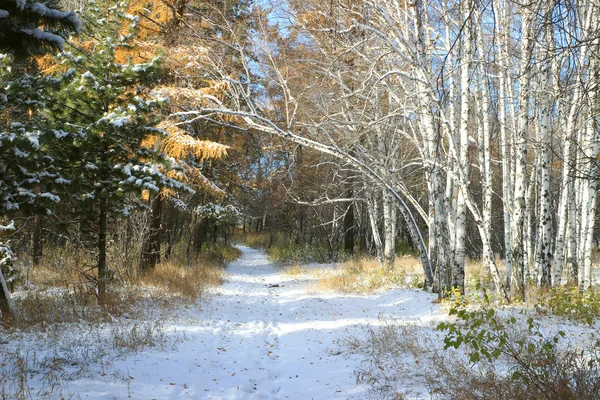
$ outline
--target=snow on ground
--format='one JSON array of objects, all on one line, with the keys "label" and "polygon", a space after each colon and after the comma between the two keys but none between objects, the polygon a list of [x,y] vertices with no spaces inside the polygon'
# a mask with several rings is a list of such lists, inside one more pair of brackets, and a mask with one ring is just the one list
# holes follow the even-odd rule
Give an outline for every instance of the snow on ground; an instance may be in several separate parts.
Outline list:
[{"label": "snow on ground", "polygon": [[282,273],[281,269],[268,260],[264,252],[241,246],[242,256],[227,267],[227,281],[197,310],[186,310],[168,332],[187,338],[174,349],[150,350],[114,360],[112,367],[130,379],[118,380],[96,374],[90,378],[70,381],[67,388],[76,398],[103,399],[190,399],[235,400],[270,399],[321,400],[360,398],[367,388],[356,385],[353,373],[362,357],[350,353],[337,343],[369,325],[380,325],[387,318],[426,325],[434,324],[443,317],[438,304],[432,303],[436,296],[421,291],[397,289],[380,294],[367,296],[346,295],[337,293],[311,293],[307,288],[311,279],[306,276],[293,277]]}]

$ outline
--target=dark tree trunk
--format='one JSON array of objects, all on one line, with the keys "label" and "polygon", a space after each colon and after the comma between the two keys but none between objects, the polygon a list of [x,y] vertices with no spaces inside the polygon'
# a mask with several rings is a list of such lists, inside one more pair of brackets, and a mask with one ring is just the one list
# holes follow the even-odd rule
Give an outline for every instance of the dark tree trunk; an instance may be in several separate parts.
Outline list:
[{"label": "dark tree trunk", "polygon": [[164,257],[164,260],[167,261],[170,259],[173,245],[173,240],[174,236],[172,230],[168,230],[166,234],[166,240],[167,240]]},{"label": "dark tree trunk", "polygon": [[359,248],[362,253],[367,253],[369,249],[367,237],[368,237],[368,228],[369,224],[366,209],[365,207],[361,207],[360,219],[361,223],[360,222],[359,239]]},{"label": "dark tree trunk", "polygon": [[164,256],[164,260],[167,261],[170,259],[172,251],[173,246],[179,240],[177,229],[183,229],[183,225],[185,221],[179,221],[178,215],[176,210],[171,206],[169,202],[163,203],[163,212],[164,216],[163,221],[163,226],[165,226],[164,233],[166,237],[166,246]]},{"label": "dark tree trunk", "polygon": [[304,235],[304,211],[302,207],[298,207],[298,209],[296,213],[296,226],[293,232],[293,238],[294,244],[298,246],[303,243]]},{"label": "dark tree trunk", "polygon": [[41,214],[35,215],[34,222],[32,238],[32,260],[34,265],[38,265],[40,263],[42,256],[42,233],[43,217]]},{"label": "dark tree trunk", "polygon": [[[34,222],[32,236],[32,251],[31,255],[33,264],[36,265],[40,263],[42,255],[42,242],[41,244],[42,236],[42,228],[43,218],[42,214],[36,214],[34,218]],[[41,191],[39,183],[34,186],[34,192],[39,195]]]},{"label": "dark tree trunk", "polygon": [[201,253],[202,249],[202,246],[205,241],[206,237],[207,226],[206,222],[201,218],[195,225],[194,230],[194,252],[197,254]]},{"label": "dark tree trunk", "polygon": [[140,265],[140,269],[144,272],[154,269],[156,265],[160,262],[161,257],[162,219],[163,197],[161,194],[157,194],[152,201],[151,208],[151,216],[149,234],[143,245]]},{"label": "dark tree trunk", "polygon": [[187,242],[186,255],[188,266],[191,266],[191,259],[192,247],[194,242],[194,238],[196,221],[197,218],[195,213],[192,213],[192,217],[191,218],[188,238]]},{"label": "dark tree trunk", "polygon": [[106,199],[102,198],[100,201],[99,229],[98,234],[98,262],[97,266],[98,272],[98,279],[97,283],[98,295],[98,301],[100,305],[106,304],[106,285],[108,277],[107,271],[106,258],[107,230],[107,208]]},{"label": "dark tree trunk", "polygon": [[[347,210],[344,217],[344,249],[347,254],[354,254],[354,231],[355,233],[354,224],[354,207],[353,202],[349,202]],[[351,186],[347,190],[346,195],[349,199],[353,197],[353,191]]]},{"label": "dark tree trunk", "polygon": [[0,314],[1,320],[4,325],[10,325],[14,318],[11,307],[10,298],[10,294],[7,287],[6,283],[2,275],[2,273],[0,270]]}]

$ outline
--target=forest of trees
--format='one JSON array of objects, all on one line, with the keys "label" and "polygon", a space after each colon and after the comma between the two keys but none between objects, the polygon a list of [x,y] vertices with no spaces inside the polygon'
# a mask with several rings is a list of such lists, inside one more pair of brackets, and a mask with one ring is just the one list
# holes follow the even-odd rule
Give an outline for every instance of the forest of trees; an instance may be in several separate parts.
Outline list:
[{"label": "forest of trees", "polygon": [[227,241],[233,226],[244,232],[267,232],[292,246],[317,249],[322,262],[369,253],[384,265],[392,269],[399,246],[419,253],[426,285],[443,294],[454,287],[464,293],[466,259],[481,258],[496,290],[510,302],[524,299],[528,283],[538,286],[577,284],[583,291],[593,285],[592,259],[597,246],[596,217],[598,166],[600,151],[600,5],[598,1],[513,0],[411,1],[391,0],[254,2],[250,0],[131,0],[118,3],[108,1],[0,0],[0,267],[0,311],[4,319],[11,318],[9,283],[21,273],[24,259],[43,264],[46,248],[68,245],[88,250],[93,258],[99,303],[103,303],[111,279],[110,246],[116,240],[131,240],[132,224],[144,224],[145,234],[134,262],[142,272],[169,258],[174,245],[185,245],[188,257],[201,252],[206,241]]}]

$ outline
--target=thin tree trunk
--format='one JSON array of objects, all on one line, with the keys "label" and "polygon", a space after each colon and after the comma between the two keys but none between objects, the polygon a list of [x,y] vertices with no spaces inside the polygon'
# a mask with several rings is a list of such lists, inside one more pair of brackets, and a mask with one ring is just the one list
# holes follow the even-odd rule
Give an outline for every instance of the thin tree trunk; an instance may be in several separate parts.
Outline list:
[{"label": "thin tree trunk", "polygon": [[384,251],[383,249],[384,266],[389,269],[393,268],[395,256],[395,230],[396,218],[395,209],[392,198],[386,190],[383,190],[382,196],[383,210],[384,234]]},{"label": "thin tree trunk", "polygon": [[140,263],[140,268],[143,273],[151,270],[160,262],[161,254],[162,226],[162,211],[164,199],[162,194],[158,193],[152,200],[150,212],[151,216],[148,236],[144,241]]},{"label": "thin tree trunk", "polygon": [[530,11],[523,9],[522,24],[523,37],[521,49],[521,71],[519,83],[518,124],[515,140],[515,179],[512,221],[512,241],[511,245],[512,255],[511,294],[511,301],[522,301],[525,297],[525,256],[526,204],[527,182],[526,171],[527,153],[526,142],[529,124],[530,61],[532,53],[531,26],[531,18]]},{"label": "thin tree trunk", "polygon": [[[491,167],[490,126],[490,115],[491,103],[489,86],[486,67],[484,63],[480,62],[478,66],[479,78],[479,99],[481,103],[481,108],[482,116],[480,119],[479,150],[479,157],[483,196],[483,205],[482,209],[483,225],[482,229],[491,237],[492,233],[492,209],[493,187],[493,172]],[[484,34],[481,22],[484,17],[480,11],[478,18],[477,44],[481,55],[478,59],[485,60],[483,36]],[[493,254],[493,249],[490,247],[491,243],[483,242],[482,246],[483,255]],[[490,273],[490,271],[485,272]]]},{"label": "thin tree trunk", "polygon": [[[465,27],[462,40],[463,48],[463,53],[460,60],[460,100],[461,104],[460,115],[459,150],[459,155],[458,160],[454,164],[456,168],[460,168],[463,175],[468,178],[470,169],[469,148],[469,118],[471,97],[471,75],[472,21],[470,17],[471,7],[470,1],[464,7],[468,10],[463,13]],[[462,186],[459,188],[456,209],[454,254],[452,278],[452,286],[459,289],[461,294],[464,294],[465,267],[466,251],[466,199],[466,187]]]},{"label": "thin tree trunk", "polygon": [[105,198],[101,198],[100,203],[99,228],[98,235],[98,261],[97,265],[98,277],[97,285],[98,293],[98,301],[100,305],[106,305],[106,287],[108,278],[106,256],[107,234],[107,202]]},{"label": "thin tree trunk", "polygon": [[[540,227],[537,242],[537,261],[538,265],[536,269],[539,273],[538,284],[546,287],[551,285],[552,281],[551,277],[552,245],[552,232],[551,209],[552,207],[550,189],[550,137],[552,105],[552,99],[541,99],[541,104],[538,127],[539,131],[541,149],[540,162],[540,169],[541,181],[539,198],[540,206],[540,219],[539,223]],[[550,68],[550,63],[546,62],[544,68],[541,72],[541,83],[540,94],[552,81],[552,72]],[[546,43],[551,46],[553,40],[550,28],[546,29]]]},{"label": "thin tree trunk", "polygon": [[377,201],[374,194],[369,194],[367,200],[369,219],[373,241],[376,249],[377,257],[380,263],[383,264],[384,259],[383,256],[383,246],[381,238],[378,227],[377,218],[378,209],[377,205]]},{"label": "thin tree trunk", "polygon": [[43,217],[41,214],[37,214],[34,219],[33,231],[32,238],[32,259],[33,265],[38,265],[42,258],[43,253],[42,242],[42,237]]},{"label": "thin tree trunk", "polygon": [[10,297],[10,293],[3,275],[1,271],[0,272],[0,319],[4,325],[10,325],[14,319],[14,315],[12,311],[12,305]]},{"label": "thin tree trunk", "polygon": [[[349,202],[344,217],[344,249],[345,253],[350,255],[354,254],[354,239],[355,235],[354,218],[354,202]],[[349,183],[347,188],[346,193],[347,198],[351,198],[354,196],[352,187]]]}]

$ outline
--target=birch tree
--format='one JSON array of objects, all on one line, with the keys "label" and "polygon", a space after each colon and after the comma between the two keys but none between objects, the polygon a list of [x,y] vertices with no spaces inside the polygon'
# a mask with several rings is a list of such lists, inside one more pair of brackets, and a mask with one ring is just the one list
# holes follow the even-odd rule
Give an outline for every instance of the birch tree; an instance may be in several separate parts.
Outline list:
[{"label": "birch tree", "polygon": [[[281,35],[274,42],[273,27],[266,18],[264,33],[255,45],[262,72],[227,78],[231,92],[228,101],[216,101],[189,114],[191,118],[214,119],[219,115],[235,116],[239,128],[272,134],[338,158],[361,174],[366,182],[376,182],[382,190],[383,234],[377,229],[378,195],[368,199],[374,238],[383,260],[393,257],[386,245],[394,231],[387,198],[391,193],[419,245],[428,278],[443,292],[454,287],[464,291],[464,268],[468,255],[482,258],[496,288],[504,297],[517,301],[524,300],[527,274],[536,277],[536,285],[558,284],[568,258],[577,270],[581,287],[587,287],[591,269],[590,258],[595,220],[595,168],[597,121],[594,116],[597,61],[593,60],[596,49],[598,10],[593,2],[570,8],[552,1],[536,1],[524,4],[508,0],[495,0],[489,3],[434,1],[366,0],[352,4],[345,2],[292,2],[293,24],[284,28],[290,36]],[[402,163],[394,164],[399,152],[395,140],[417,148],[419,169],[425,196],[403,184]],[[311,68],[302,70],[324,90],[295,86],[289,69],[301,57]],[[251,95],[251,81],[277,99],[277,108]],[[501,277],[494,252],[501,248],[507,276]],[[560,183],[554,182],[555,155],[561,159]],[[494,210],[494,193],[501,193],[502,208]],[[419,226],[427,227],[427,241],[419,239]],[[239,46],[240,60],[247,56],[247,47]],[[491,179],[498,164],[499,180]],[[278,48],[286,39],[294,44]]]}]

